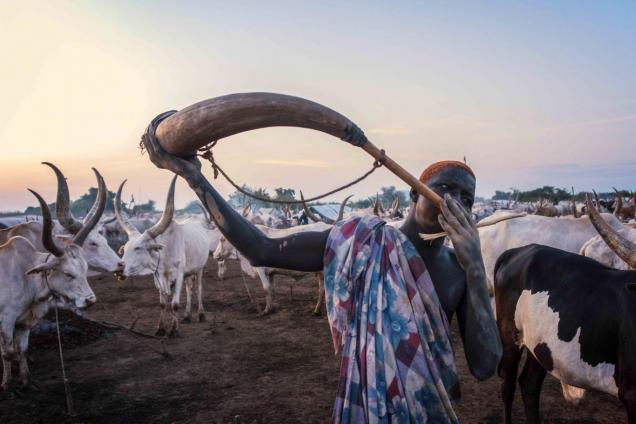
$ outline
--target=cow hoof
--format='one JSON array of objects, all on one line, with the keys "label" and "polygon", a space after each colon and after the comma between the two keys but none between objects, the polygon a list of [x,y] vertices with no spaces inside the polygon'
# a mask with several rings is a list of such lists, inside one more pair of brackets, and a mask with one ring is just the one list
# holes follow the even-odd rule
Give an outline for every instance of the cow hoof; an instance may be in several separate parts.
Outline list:
[{"label": "cow hoof", "polygon": [[164,328],[158,328],[155,333],[155,336],[162,337],[166,335],[166,332]]},{"label": "cow hoof", "polygon": [[270,314],[275,310],[272,308],[266,308],[257,315],[261,316],[265,316]]},{"label": "cow hoof", "polygon": [[206,317],[205,313],[201,312],[198,313],[198,318],[199,322],[203,322],[206,321]]},{"label": "cow hoof", "polygon": [[322,312],[323,311],[319,310],[314,309],[312,312],[312,315],[315,316],[319,317],[322,316]]},{"label": "cow hoof", "polygon": [[191,323],[192,321],[191,315],[188,315],[183,317],[181,322],[184,323]]}]

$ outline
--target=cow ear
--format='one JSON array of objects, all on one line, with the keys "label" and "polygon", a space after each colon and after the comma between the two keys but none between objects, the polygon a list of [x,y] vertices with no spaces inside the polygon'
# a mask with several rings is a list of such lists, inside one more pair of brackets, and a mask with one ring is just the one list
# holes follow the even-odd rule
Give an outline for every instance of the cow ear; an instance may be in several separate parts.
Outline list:
[{"label": "cow ear", "polygon": [[40,264],[28,270],[25,274],[25,275],[29,275],[48,271],[52,269],[57,265],[57,261],[50,261],[52,262],[48,262]]},{"label": "cow ear", "polygon": [[161,244],[156,243],[152,244],[153,243],[149,244],[148,249],[150,251],[157,251],[162,250],[164,246]]}]

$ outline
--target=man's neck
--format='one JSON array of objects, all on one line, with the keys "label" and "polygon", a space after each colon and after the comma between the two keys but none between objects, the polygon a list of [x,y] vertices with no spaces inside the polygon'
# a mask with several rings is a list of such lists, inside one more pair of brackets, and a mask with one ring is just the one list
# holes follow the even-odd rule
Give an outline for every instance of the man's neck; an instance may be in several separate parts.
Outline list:
[{"label": "man's neck", "polygon": [[421,233],[427,233],[436,232],[438,231],[420,227],[410,213],[405,220],[404,224],[399,228],[407,237],[416,248],[421,255],[434,256],[440,252],[444,245],[444,237],[442,237],[429,241],[422,240],[419,235]]}]

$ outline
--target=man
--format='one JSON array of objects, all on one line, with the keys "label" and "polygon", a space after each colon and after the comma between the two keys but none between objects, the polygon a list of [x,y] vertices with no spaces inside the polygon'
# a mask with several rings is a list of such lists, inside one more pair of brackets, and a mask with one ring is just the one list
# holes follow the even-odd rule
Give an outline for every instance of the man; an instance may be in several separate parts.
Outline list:
[{"label": "man", "polygon": [[[501,345],[490,305],[478,234],[469,214],[474,201],[476,179],[471,169],[461,162],[446,161],[433,164],[422,173],[420,180],[444,198],[440,209],[412,189],[410,212],[400,230],[385,225],[376,217],[355,218],[336,224],[332,229],[321,232],[305,232],[274,239],[267,237],[230,207],[200,172],[200,165],[195,158],[188,160],[169,155],[151,138],[146,138],[146,145],[152,161],[184,177],[207,208],[225,237],[255,266],[281,268],[310,272],[325,271],[325,285],[329,318],[336,351],[342,347],[343,355],[340,383],[333,416],[335,422],[458,422],[451,403],[459,394],[448,325],[453,316],[457,315],[468,364],[472,374],[481,381],[493,375],[501,355]],[[430,242],[421,240],[419,233],[433,233],[447,231],[455,250],[445,247],[442,238]]]}]

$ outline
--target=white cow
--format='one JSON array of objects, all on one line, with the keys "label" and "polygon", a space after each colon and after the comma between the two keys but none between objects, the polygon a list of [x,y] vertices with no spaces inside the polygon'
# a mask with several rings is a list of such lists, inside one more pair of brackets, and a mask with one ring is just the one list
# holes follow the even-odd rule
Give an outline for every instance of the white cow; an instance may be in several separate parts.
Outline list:
[{"label": "white cow", "polygon": [[3,373],[1,389],[6,391],[11,380],[12,361],[18,362],[21,381],[25,386],[28,382],[28,368],[26,356],[30,330],[48,311],[51,297],[56,297],[73,304],[78,308],[88,307],[97,300],[87,281],[87,264],[81,247],[99,218],[90,221],[76,234],[71,243],[62,249],[56,245],[52,235],[52,222],[50,212],[45,202],[38,194],[32,191],[40,203],[44,222],[40,241],[48,253],[39,252],[28,239],[20,236],[12,237],[0,247],[0,349],[2,353]]},{"label": "white cow", "polygon": [[[218,246],[213,255],[214,259],[219,261],[219,276],[221,279],[225,269],[225,261],[235,255],[239,259],[242,271],[253,278],[258,276],[266,293],[266,306],[261,314],[267,314],[273,311],[274,275],[285,275],[291,277],[297,281],[310,273],[275,268],[261,267],[253,267],[246,258],[231,245],[224,236],[221,236]],[[317,223],[283,229],[273,229],[265,226],[257,225],[255,226],[268,237],[273,238],[282,238],[296,233],[310,231],[324,231],[332,227],[322,222]],[[322,273],[315,273],[318,279],[318,300],[313,314],[319,315],[321,311],[323,284],[323,280]]]},{"label": "white cow", "polygon": [[[502,221],[493,225],[479,228],[482,255],[488,280],[488,287],[491,297],[494,293],[493,282],[494,266],[500,255],[506,250],[532,244],[541,244],[574,253],[578,253],[586,242],[598,234],[587,217],[578,218],[568,217],[553,218],[535,215],[526,215],[528,216]],[[622,228],[620,221],[610,214],[601,214],[606,222],[614,229]],[[506,212],[498,211],[494,217]]]},{"label": "white cow", "polygon": [[153,274],[155,286],[159,289],[161,310],[158,324],[157,335],[165,335],[164,317],[169,298],[171,297],[171,324],[167,335],[175,335],[178,331],[178,312],[181,292],[184,280],[186,281],[186,306],[184,322],[191,322],[191,298],[195,279],[198,283],[198,321],[205,321],[205,311],[203,305],[202,276],[209,254],[209,241],[199,225],[190,223],[181,224],[173,220],[174,214],[174,194],[177,175],[170,184],[164,211],[158,223],[141,234],[124,220],[119,211],[119,204],[124,181],[120,186],[115,199],[115,210],[121,226],[127,230],[129,240],[124,247],[123,259],[125,263],[123,277],[148,274]]},{"label": "white cow", "polygon": [[[63,242],[72,239],[96,214],[98,209],[104,211],[104,207],[99,205],[106,202],[107,190],[104,180],[98,171],[93,168],[98,184],[97,196],[94,204],[82,222],[77,221],[71,214],[69,193],[66,179],[60,170],[53,163],[43,162],[52,168],[56,174],[58,185],[56,208],[58,220],[53,227],[54,237]],[[104,236],[103,228],[97,225],[88,236],[82,248],[89,267],[89,276],[94,276],[104,272],[112,272],[117,273],[122,271],[124,267],[123,262],[109,246]],[[45,251],[44,247],[41,242],[42,228],[42,223],[33,221],[16,225],[4,230],[0,230],[0,245],[12,237],[21,236],[30,241],[37,250],[41,252]],[[96,216],[99,220],[103,211]]]},{"label": "white cow", "polygon": [[[602,238],[599,234],[586,242],[581,249],[579,253],[584,256],[589,257],[609,267],[621,270],[631,270],[630,266],[613,251]],[[636,229],[625,225],[618,229],[616,229],[617,233],[622,237],[632,242],[636,243]]]}]

